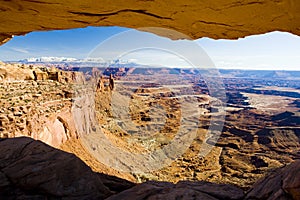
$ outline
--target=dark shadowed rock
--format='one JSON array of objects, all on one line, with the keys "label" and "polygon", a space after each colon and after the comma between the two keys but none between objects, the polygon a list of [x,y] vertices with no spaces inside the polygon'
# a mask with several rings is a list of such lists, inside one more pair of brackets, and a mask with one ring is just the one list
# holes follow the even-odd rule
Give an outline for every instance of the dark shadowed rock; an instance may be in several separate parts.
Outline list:
[{"label": "dark shadowed rock", "polygon": [[182,181],[175,184],[167,182],[157,182],[151,181],[134,186],[134,184],[125,180],[111,176],[94,172],[78,158],[72,154],[67,153],[49,146],[39,141],[24,137],[10,139],[0,139],[0,199],[88,199],[129,200],[156,199],[169,200],[182,199],[186,200],[193,199],[230,199],[234,200],[243,199],[300,199],[300,160],[297,161],[285,167],[276,170],[266,177],[258,182],[245,194],[242,189],[232,185],[226,184],[220,184],[205,182],[198,182]]},{"label": "dark shadowed rock", "polygon": [[222,199],[242,199],[244,195],[243,190],[231,185],[210,183],[208,182],[191,182],[183,181],[176,184],[165,182],[155,182],[151,181],[136,186],[120,193],[112,196],[107,199],[110,200],[117,200],[121,199],[124,200],[129,200],[133,199],[138,200],[146,199],[171,200],[180,199],[189,200],[191,199],[196,200],[201,200],[205,199],[209,200]]},{"label": "dark shadowed rock", "polygon": [[134,186],[133,184],[127,181],[114,177],[110,177],[106,175],[95,173],[82,161],[72,154],[64,152],[49,146],[39,141],[24,137],[21,138],[7,139],[0,140],[0,199],[88,199],[103,199],[115,193]]},{"label": "dark shadowed rock", "polygon": [[208,182],[193,182],[183,181],[176,184],[165,182],[154,182],[152,181],[141,184],[109,197],[108,200],[129,200],[133,199],[138,200],[147,199],[166,200],[185,199],[183,200],[196,199],[208,200],[213,199],[231,199],[264,200],[273,200],[277,199],[288,200],[292,199],[299,200],[300,198],[300,160],[299,160],[283,168],[278,169],[255,184],[251,190],[249,190],[247,194],[244,194],[242,190],[232,185],[210,183]]},{"label": "dark shadowed rock", "polygon": [[270,199],[291,199],[300,200],[300,160],[299,160],[285,167],[276,170],[272,173],[256,183],[246,196],[246,199],[257,199],[261,200]]}]

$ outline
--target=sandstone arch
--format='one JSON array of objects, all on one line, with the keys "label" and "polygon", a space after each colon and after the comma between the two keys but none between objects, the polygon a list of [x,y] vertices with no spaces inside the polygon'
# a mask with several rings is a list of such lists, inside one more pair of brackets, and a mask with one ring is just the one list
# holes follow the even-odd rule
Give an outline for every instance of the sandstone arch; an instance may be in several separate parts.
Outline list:
[{"label": "sandstone arch", "polygon": [[[185,34],[194,39],[202,37],[208,37],[218,39],[234,39],[251,35],[264,33],[276,30],[290,32],[300,36],[300,3],[296,0],[230,0],[224,1],[220,0],[210,1],[187,1],[174,0],[170,1],[156,0],[130,0],[126,1],[120,0],[111,1],[107,0],[101,0],[97,2],[90,0],[83,1],[79,0],[12,0],[10,1],[2,1],[0,5],[0,17],[1,21],[0,32],[0,43],[6,42],[14,35],[22,35],[34,31],[43,31],[59,29],[66,29],[93,26],[118,26],[134,28],[149,27],[160,27],[173,29]],[[178,39],[178,36],[152,29],[147,31],[153,32],[160,35],[169,37],[173,39]]]}]

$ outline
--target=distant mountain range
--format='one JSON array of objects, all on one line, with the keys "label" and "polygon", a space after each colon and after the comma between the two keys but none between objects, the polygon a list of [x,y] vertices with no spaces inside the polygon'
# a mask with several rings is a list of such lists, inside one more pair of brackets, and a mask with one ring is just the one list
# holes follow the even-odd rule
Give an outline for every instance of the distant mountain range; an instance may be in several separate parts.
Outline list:
[{"label": "distant mountain range", "polygon": [[103,62],[103,60],[95,59],[94,60],[88,59],[81,59],[65,57],[40,57],[38,58],[29,58],[21,60],[19,60],[19,62],[24,63],[48,63],[55,62],[53,63],[62,62],[87,62],[91,61],[96,62],[94,61],[101,62],[99,61]]},{"label": "distant mountain range", "polygon": [[[87,58],[81,59],[65,57],[40,57],[38,58],[31,58],[20,60],[18,62],[29,64],[33,64],[37,63],[44,64],[63,64],[68,66],[72,66],[71,69],[78,69],[82,67],[88,68],[92,67],[91,63],[97,64],[97,67],[114,68],[136,68],[135,73],[150,73],[158,73],[159,69],[168,68],[167,71],[172,74],[179,74],[177,73],[186,74],[203,74],[211,71],[206,69],[171,67],[145,65],[127,61],[128,60],[119,60],[105,61],[101,58]],[[231,69],[220,69],[216,71],[218,71],[222,77],[227,78],[243,78],[266,79],[300,79],[300,71],[295,71],[273,70],[253,70]],[[136,69],[142,70],[140,72]]]},{"label": "distant mountain range", "polygon": [[[33,58],[29,58],[17,61],[23,63],[57,63],[61,62],[68,63],[79,63],[84,62],[101,63],[107,63],[101,58],[87,58],[81,59],[66,57],[39,57],[35,58],[35,57]],[[125,60],[115,60],[113,61],[108,62],[111,63],[120,63],[125,64],[129,62]]]}]

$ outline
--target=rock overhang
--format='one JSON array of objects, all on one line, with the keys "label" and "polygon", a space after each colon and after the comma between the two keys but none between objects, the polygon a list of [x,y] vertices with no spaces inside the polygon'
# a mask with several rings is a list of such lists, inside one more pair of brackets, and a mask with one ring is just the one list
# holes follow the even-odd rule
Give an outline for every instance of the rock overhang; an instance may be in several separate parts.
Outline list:
[{"label": "rock overhang", "polygon": [[295,0],[231,0],[223,1],[219,0],[211,1],[189,1],[173,0],[169,1],[155,0],[130,0],[126,1],[120,0],[111,1],[107,0],[101,0],[96,2],[92,0],[11,0],[9,1],[2,1],[0,7],[1,12],[0,15],[1,22],[0,33],[0,44],[6,42],[14,35],[23,35],[30,32],[37,31],[60,30],[64,29],[79,28],[90,26],[118,26],[138,29],[147,31],[173,39],[181,39],[182,35],[173,34],[153,28],[149,29],[144,27],[158,27],[177,31],[192,39],[197,39],[203,37],[208,37],[216,39],[235,39],[251,35],[265,33],[278,30],[300,35],[300,3]]}]

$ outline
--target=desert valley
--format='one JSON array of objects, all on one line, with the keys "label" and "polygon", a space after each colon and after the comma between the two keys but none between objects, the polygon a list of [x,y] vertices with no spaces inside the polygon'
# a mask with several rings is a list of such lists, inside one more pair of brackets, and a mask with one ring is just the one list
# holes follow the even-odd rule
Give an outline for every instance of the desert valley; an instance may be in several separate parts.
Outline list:
[{"label": "desert valley", "polygon": [[295,0],[250,0],[202,1],[116,0],[112,1],[100,0],[3,0],[0,7],[0,200],[184,200],[300,200],[300,26],[300,2]]},{"label": "desert valley", "polygon": [[[215,199],[263,199],[267,196],[299,199],[299,192],[284,188],[286,180],[275,174],[281,169],[285,173],[299,173],[296,168],[281,168],[300,158],[300,72],[286,71],[220,70],[216,73],[206,75],[206,70],[177,68],[156,68],[149,66],[111,64],[107,67],[99,66],[90,66],[61,62],[56,64],[42,63],[0,63],[0,74],[1,79],[0,88],[1,93],[0,130],[2,153],[8,154],[12,151],[9,138],[26,136],[45,143],[60,150],[74,154],[83,161],[96,173],[103,173],[100,180],[111,190],[100,194],[91,192],[97,198],[103,198],[115,194],[111,199],[128,198],[144,199],[146,194],[160,199],[153,191],[157,188],[168,188],[183,196],[179,188],[194,192],[200,197]],[[50,177],[44,174],[38,186],[33,186],[28,170],[20,170],[17,162],[27,162],[25,157],[16,156],[14,162],[7,164],[7,156],[1,158],[0,186],[3,190],[0,196],[14,192],[22,198],[39,198],[46,194],[54,197],[57,190],[45,191],[42,185],[47,184]],[[26,153],[37,155],[45,151],[40,145],[30,148],[31,141],[18,143],[21,149],[16,149],[15,155]],[[214,95],[210,79],[223,80],[217,89],[224,92],[223,96]],[[38,193],[33,195],[25,187],[39,189]],[[46,165],[41,161],[31,161],[39,164],[38,171]],[[55,160],[49,159],[47,165],[56,167]],[[212,188],[220,187],[221,194],[215,194]],[[15,183],[19,185],[17,189],[12,189]],[[59,187],[54,183],[50,183],[51,187]],[[90,195],[80,197],[90,199]],[[294,184],[299,184],[299,180],[295,180]],[[268,183],[275,187],[267,187]]]}]

